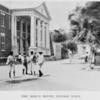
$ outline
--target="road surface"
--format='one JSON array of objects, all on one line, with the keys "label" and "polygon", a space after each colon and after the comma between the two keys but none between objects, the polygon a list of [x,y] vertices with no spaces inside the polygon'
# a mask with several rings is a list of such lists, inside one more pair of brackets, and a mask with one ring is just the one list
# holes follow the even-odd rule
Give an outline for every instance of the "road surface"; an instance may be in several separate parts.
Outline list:
[{"label": "road surface", "polygon": [[9,79],[8,74],[9,66],[0,66],[0,90],[22,90],[43,91],[65,91],[63,90],[72,91],[96,91],[100,90],[100,71],[99,67],[93,70],[90,70],[88,64],[84,64],[82,60],[74,59],[73,60],[72,64],[70,64],[68,59],[64,60],[54,61],[45,62],[45,63],[42,70],[43,70],[44,74],[48,76],[40,77],[42,78],[34,77],[29,75],[27,76],[23,76],[22,73],[22,65],[16,65],[16,76],[15,80],[13,79],[14,80]]}]

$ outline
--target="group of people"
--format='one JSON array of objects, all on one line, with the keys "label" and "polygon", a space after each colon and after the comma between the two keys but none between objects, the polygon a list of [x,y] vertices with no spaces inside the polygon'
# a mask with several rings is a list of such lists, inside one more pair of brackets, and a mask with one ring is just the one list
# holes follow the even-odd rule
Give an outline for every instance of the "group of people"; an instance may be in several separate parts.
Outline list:
[{"label": "group of people", "polygon": [[96,52],[92,47],[90,52],[87,51],[85,54],[85,58],[84,61],[85,63],[89,63],[91,65],[89,66],[92,70],[93,68],[93,67],[95,64],[95,58]]},{"label": "group of people", "polygon": [[[42,66],[44,62],[44,59],[43,52],[39,52],[31,51],[30,54],[25,54],[23,55],[19,54],[17,58],[14,56],[13,52],[10,52],[10,55],[8,56],[6,64],[10,66],[9,73],[9,77],[12,78],[12,76],[15,77],[15,71],[16,73],[15,66],[15,65],[17,61],[21,63],[19,64],[22,64],[23,68],[22,66],[22,74],[25,75],[25,74],[38,75],[40,78],[43,74],[43,72],[41,70]],[[30,74],[29,72],[30,69]]]},{"label": "group of people", "polygon": [[[91,70],[93,67],[92,67],[95,63],[95,50],[93,48],[89,51],[86,51],[84,55],[84,60],[85,64],[87,63],[91,64],[90,65]],[[69,49],[68,48],[68,52],[69,62],[71,65],[73,57],[74,56],[73,52]]]}]

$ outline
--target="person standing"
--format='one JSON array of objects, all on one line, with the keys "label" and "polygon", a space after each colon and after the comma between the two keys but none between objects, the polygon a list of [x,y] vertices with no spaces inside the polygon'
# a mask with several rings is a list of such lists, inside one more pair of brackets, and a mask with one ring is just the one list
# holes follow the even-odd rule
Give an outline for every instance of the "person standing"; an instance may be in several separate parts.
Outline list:
[{"label": "person standing", "polygon": [[42,70],[41,70],[44,63],[44,59],[43,52],[39,52],[38,60],[37,60],[39,68],[39,77],[43,76],[43,74]]},{"label": "person standing", "polygon": [[85,57],[85,62],[86,64],[89,60],[89,52],[86,52]]},{"label": "person standing", "polygon": [[30,60],[30,71],[32,76],[33,72],[33,68],[34,66],[33,61],[34,53],[35,52],[31,51]]},{"label": "person standing", "polygon": [[15,57],[13,56],[13,52],[11,51],[9,56],[8,56],[6,64],[8,64],[10,66],[9,73],[9,78],[13,77],[12,76],[11,74],[13,73],[14,78],[15,76]]},{"label": "person standing", "polygon": [[36,75],[37,63],[37,56],[38,58],[36,51],[33,56],[32,63],[33,61],[33,69],[34,75]]},{"label": "person standing", "polygon": [[28,74],[28,64],[27,55],[25,53],[23,61],[24,68],[23,69],[23,75],[26,74]]},{"label": "person standing", "polygon": [[68,48],[68,53],[70,65],[72,62],[72,57],[73,55],[71,50],[69,49]]},{"label": "person standing", "polygon": [[90,62],[90,69],[93,69],[95,64],[95,57],[96,51],[94,47],[91,47],[91,51]]},{"label": "person standing", "polygon": [[23,57],[22,59],[23,55],[22,57],[21,53],[19,53],[18,58],[19,63],[22,64],[22,61]]}]

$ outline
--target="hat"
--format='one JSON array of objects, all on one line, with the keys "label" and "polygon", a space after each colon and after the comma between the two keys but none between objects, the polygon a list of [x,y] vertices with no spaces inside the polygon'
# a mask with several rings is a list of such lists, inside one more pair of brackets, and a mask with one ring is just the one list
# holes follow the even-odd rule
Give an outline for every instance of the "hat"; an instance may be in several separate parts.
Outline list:
[{"label": "hat", "polygon": [[41,52],[40,50],[39,54],[43,54],[42,50]]}]

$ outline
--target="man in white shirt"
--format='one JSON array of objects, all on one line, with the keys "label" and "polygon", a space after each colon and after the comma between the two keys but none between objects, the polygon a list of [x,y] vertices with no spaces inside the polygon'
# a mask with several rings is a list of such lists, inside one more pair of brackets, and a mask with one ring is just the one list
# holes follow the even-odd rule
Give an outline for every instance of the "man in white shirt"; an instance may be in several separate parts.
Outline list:
[{"label": "man in white shirt", "polygon": [[71,50],[69,48],[68,50],[68,54],[69,58],[70,61],[69,61],[71,65],[72,61],[72,57],[73,55]]},{"label": "man in white shirt", "polygon": [[20,53],[18,56],[18,59],[19,63],[22,63],[23,57]]},{"label": "man in white shirt", "polygon": [[[34,74],[35,76],[36,72],[35,74],[35,69],[37,61],[37,57],[36,52],[31,51],[30,60],[30,64],[31,68],[30,66],[31,74],[31,75]],[[33,74],[33,72],[34,72],[34,73]]]},{"label": "man in white shirt", "polygon": [[39,76],[40,78],[43,74],[43,71],[42,73],[41,69],[44,63],[44,59],[43,52],[39,52],[38,60],[36,61],[38,61],[39,71]]},{"label": "man in white shirt", "polygon": [[6,64],[10,65],[9,74],[10,79],[11,78],[11,74],[13,71],[13,75],[15,78],[15,57],[13,56],[13,52],[10,52],[10,55],[8,56]]}]

